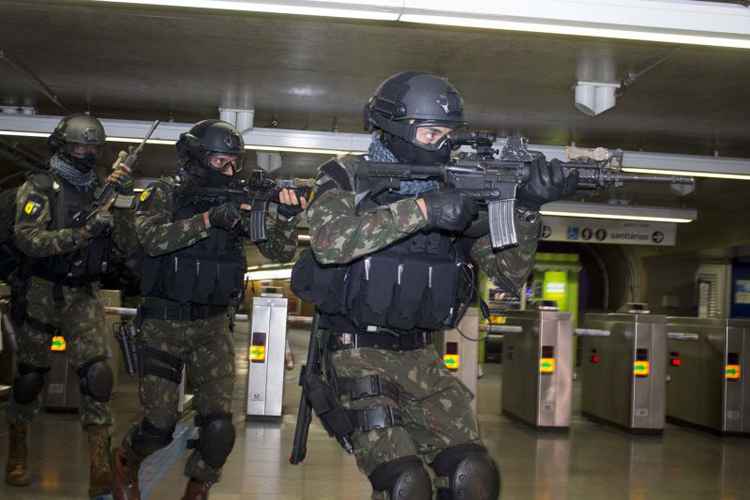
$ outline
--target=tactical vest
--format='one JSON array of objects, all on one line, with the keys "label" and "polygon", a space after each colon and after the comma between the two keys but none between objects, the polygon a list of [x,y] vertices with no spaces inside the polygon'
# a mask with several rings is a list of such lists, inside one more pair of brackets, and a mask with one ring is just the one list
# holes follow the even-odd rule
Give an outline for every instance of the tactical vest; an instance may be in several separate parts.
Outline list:
[{"label": "tactical vest", "polygon": [[[97,281],[109,270],[112,248],[112,240],[109,232],[93,239],[84,247],[72,252],[65,254],[33,259],[31,263],[31,273],[54,282],[70,286],[76,286]],[[51,220],[49,230],[58,230],[66,228],[81,228],[85,222],[85,217],[94,200],[94,190],[82,191],[58,176],[50,175],[52,182],[56,182],[60,187],[58,191],[52,190],[47,191],[51,205]]]},{"label": "tactical vest", "polygon": [[[246,265],[242,241],[236,234],[217,228],[210,228],[208,237],[189,247],[167,254],[155,257],[148,256],[144,258],[143,273],[141,280],[142,296],[153,297],[184,303],[224,306],[236,303],[241,299],[244,289],[244,276]],[[174,221],[184,220],[206,211],[218,203],[214,200],[206,200],[181,192],[177,189],[173,194],[175,203]]]},{"label": "tactical vest", "polygon": [[[472,296],[474,276],[467,256],[463,255],[451,236],[437,231],[416,233],[381,250],[355,260],[347,265],[320,265],[310,249],[305,252],[295,266],[292,277],[292,289],[299,297],[316,305],[322,316],[320,321],[328,327],[342,331],[366,331],[372,327],[388,328],[400,332],[419,330],[439,330],[453,327],[460,320]],[[382,199],[381,204],[393,201]]]}]

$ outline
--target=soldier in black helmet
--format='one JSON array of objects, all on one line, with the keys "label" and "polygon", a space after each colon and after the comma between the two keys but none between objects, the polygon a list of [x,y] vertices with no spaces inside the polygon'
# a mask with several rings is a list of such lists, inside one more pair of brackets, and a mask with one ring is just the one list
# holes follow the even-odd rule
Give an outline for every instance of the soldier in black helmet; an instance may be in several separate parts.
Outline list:
[{"label": "soldier in black helmet", "polygon": [[292,288],[299,297],[316,305],[320,316],[325,364],[324,381],[309,381],[310,403],[328,431],[351,447],[361,471],[368,476],[373,488],[373,499],[425,500],[496,500],[500,487],[499,469],[481,440],[477,419],[471,407],[472,393],[445,368],[432,342],[432,332],[456,326],[472,297],[475,268],[482,268],[504,291],[517,292],[533,265],[540,219],[538,212],[541,203],[557,199],[575,188],[575,178],[565,178],[558,166],[548,166],[542,157],[532,165],[532,180],[519,190],[515,222],[519,238],[518,247],[496,252],[491,247],[486,218],[480,222],[474,201],[457,191],[443,190],[436,181],[403,181],[398,189],[359,201],[353,188],[353,173],[370,162],[439,165],[450,161],[452,132],[465,125],[462,96],[447,79],[426,73],[404,72],[385,79],[365,107],[366,127],[374,133],[367,156],[336,158],[321,166],[307,215],[311,233],[311,253],[302,255],[293,273]]},{"label": "soldier in black helmet", "polygon": [[[114,455],[114,497],[118,500],[140,499],[138,472],[144,458],[171,442],[178,417],[178,388],[185,365],[194,391],[194,402],[200,434],[184,471],[189,479],[183,498],[187,500],[206,499],[233,447],[235,432],[230,411],[234,384],[234,349],[230,332],[230,317],[244,290],[245,258],[242,239],[250,234],[249,221],[241,207],[202,196],[200,188],[232,187],[242,166],[243,139],[235,128],[224,121],[204,120],[180,136],[177,146],[179,169],[176,176],[158,180],[140,196],[135,222],[137,235],[147,255],[144,260],[142,286],[143,303],[139,311],[142,368],[139,395],[144,409],[144,420],[131,428]],[[268,240],[258,245],[265,257],[280,261],[289,261],[294,257],[297,243],[296,229],[290,216],[300,211],[306,203],[291,190],[283,190],[280,196],[283,204],[269,214]]]},{"label": "soldier in black helmet", "polygon": [[80,379],[81,403],[80,412],[81,422],[88,436],[90,455],[89,495],[94,499],[111,492],[110,441],[111,414],[109,404],[113,378],[107,359],[103,306],[96,294],[101,276],[109,270],[109,264],[114,251],[130,252],[135,244],[131,210],[133,181],[126,167],[118,167],[108,178],[115,186],[118,196],[114,210],[103,209],[87,217],[97,189],[101,184],[94,171],[105,143],[105,131],[98,119],[85,115],[73,115],[63,118],[49,138],[50,158],[48,171],[32,174],[18,190],[16,199],[15,244],[25,256],[19,278],[27,282],[25,326],[18,335],[18,373],[14,381],[7,412],[10,428],[10,447],[6,470],[6,483],[16,486],[26,486],[32,481],[28,465],[27,436],[32,419],[39,409],[39,397],[50,369],[49,348],[52,335],[59,334],[66,338],[72,364]]}]

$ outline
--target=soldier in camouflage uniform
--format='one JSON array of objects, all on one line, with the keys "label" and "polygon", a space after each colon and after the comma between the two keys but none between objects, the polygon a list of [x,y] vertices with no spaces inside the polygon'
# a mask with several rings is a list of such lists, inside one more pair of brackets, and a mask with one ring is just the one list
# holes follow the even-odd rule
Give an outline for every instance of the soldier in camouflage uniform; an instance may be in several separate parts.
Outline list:
[{"label": "soldier in camouflage uniform", "polygon": [[111,477],[109,435],[112,419],[109,404],[113,379],[106,349],[103,306],[97,297],[98,280],[107,271],[114,249],[127,254],[135,245],[131,211],[117,206],[131,207],[133,182],[126,167],[119,167],[108,178],[119,194],[114,210],[102,209],[87,219],[99,183],[94,168],[105,142],[105,132],[99,120],[85,115],[73,115],[62,119],[50,137],[49,143],[52,154],[48,172],[34,174],[18,189],[15,228],[15,245],[26,255],[21,271],[22,279],[27,280],[25,296],[26,312],[24,328],[18,333],[18,374],[14,381],[8,409],[10,429],[10,449],[6,472],[6,482],[20,487],[31,483],[27,462],[26,436],[30,424],[40,405],[39,396],[50,368],[49,351],[52,336],[56,334],[66,337],[71,362],[80,378],[81,401],[80,414],[82,424],[88,435],[90,451],[90,478],[89,493],[92,498],[111,493]]},{"label": "soldier in camouflage uniform", "polygon": [[447,370],[431,341],[431,332],[456,325],[474,292],[474,266],[479,266],[501,287],[516,294],[532,267],[540,224],[538,210],[541,204],[574,191],[576,178],[564,178],[558,165],[548,166],[542,157],[532,165],[531,181],[519,191],[516,218],[519,246],[496,253],[491,247],[486,217],[478,221],[475,202],[455,191],[444,191],[434,181],[402,181],[400,190],[372,197],[355,196],[353,172],[370,161],[435,165],[448,163],[451,150],[450,132],[464,125],[462,97],[447,80],[425,73],[400,73],[384,81],[366,106],[367,124],[375,134],[367,157],[343,157],[322,165],[307,213],[313,254],[304,254],[294,270],[292,287],[302,298],[317,304],[322,332],[318,339],[327,347],[326,388],[309,386],[310,402],[326,428],[353,449],[359,467],[372,482],[374,499],[386,498],[403,500],[452,499],[490,500],[499,497],[499,471],[481,441],[477,421],[471,407],[472,393]]},{"label": "soldier in camouflage uniform", "polygon": [[[178,417],[178,389],[184,365],[194,391],[200,437],[184,471],[189,478],[183,499],[188,500],[208,499],[209,488],[220,478],[221,469],[234,446],[235,432],[230,411],[235,378],[234,349],[230,328],[230,318],[243,293],[246,267],[243,240],[250,235],[249,219],[238,205],[205,195],[205,188],[230,188],[236,181],[244,146],[241,135],[227,122],[205,119],[180,136],[177,146],[181,167],[177,176],[159,180],[141,194],[135,220],[137,236],[146,253],[142,276],[143,303],[139,310],[139,345],[141,362],[140,399],[145,413],[142,421],[132,427],[115,453],[114,497],[118,500],[139,499],[138,472],[140,465],[147,456],[170,443]],[[280,261],[290,261],[295,255],[298,233],[291,217],[302,210],[293,190],[283,190],[280,196],[282,203],[269,217],[268,239],[258,245],[265,257]]]}]

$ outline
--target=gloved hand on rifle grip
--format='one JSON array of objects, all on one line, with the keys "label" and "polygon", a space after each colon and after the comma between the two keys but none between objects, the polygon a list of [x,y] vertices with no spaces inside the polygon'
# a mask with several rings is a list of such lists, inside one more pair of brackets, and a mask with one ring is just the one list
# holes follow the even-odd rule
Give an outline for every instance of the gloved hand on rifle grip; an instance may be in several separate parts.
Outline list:
[{"label": "gloved hand on rifle grip", "polygon": [[233,229],[240,220],[241,218],[240,208],[234,203],[227,202],[223,204],[213,207],[208,211],[208,217],[211,227],[221,228],[228,231]]},{"label": "gloved hand on rifle grip", "polygon": [[517,194],[518,206],[538,211],[543,204],[567,197],[575,193],[578,181],[578,172],[574,170],[565,175],[562,164],[559,160],[555,159],[547,163],[543,154],[539,154],[529,166],[529,176],[527,180],[518,190]]},{"label": "gloved hand on rifle grip", "polygon": [[428,222],[432,228],[453,232],[461,232],[476,218],[478,211],[475,201],[471,198],[457,191],[452,190],[450,191],[438,191],[426,193],[422,198],[425,202]]},{"label": "gloved hand on rifle grip", "polygon": [[109,176],[106,182],[113,184],[115,192],[127,196],[133,195],[134,181],[128,168],[123,166],[118,166]]},{"label": "gloved hand on rifle grip", "polygon": [[114,218],[111,212],[104,210],[99,210],[92,215],[86,222],[84,226],[84,231],[89,238],[95,238],[112,228],[114,224]]},{"label": "gloved hand on rifle grip", "polygon": [[280,190],[278,197],[279,199],[279,203],[277,209],[278,214],[289,220],[305,210],[307,206],[307,202],[305,197],[296,193],[295,189],[285,188]]}]

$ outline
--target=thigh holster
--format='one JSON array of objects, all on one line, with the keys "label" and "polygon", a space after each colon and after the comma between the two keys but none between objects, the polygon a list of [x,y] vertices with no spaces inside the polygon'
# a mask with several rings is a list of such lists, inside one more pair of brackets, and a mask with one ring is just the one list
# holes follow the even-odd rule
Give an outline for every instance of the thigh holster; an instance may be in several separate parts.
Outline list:
[{"label": "thigh holster", "polygon": [[183,361],[179,358],[163,351],[143,345],[139,347],[139,352],[141,376],[151,375],[174,382],[179,385],[182,380],[182,375]]}]

